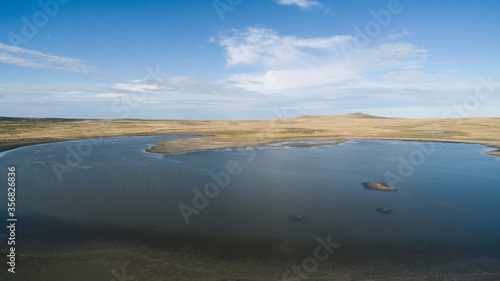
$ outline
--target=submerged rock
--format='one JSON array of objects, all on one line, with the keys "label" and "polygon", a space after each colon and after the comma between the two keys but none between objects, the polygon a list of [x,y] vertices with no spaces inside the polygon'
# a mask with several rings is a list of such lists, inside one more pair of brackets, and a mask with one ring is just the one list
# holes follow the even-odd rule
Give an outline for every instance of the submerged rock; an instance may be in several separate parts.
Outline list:
[{"label": "submerged rock", "polygon": [[290,215],[286,218],[289,220],[294,221],[300,221],[305,219],[305,215]]}]

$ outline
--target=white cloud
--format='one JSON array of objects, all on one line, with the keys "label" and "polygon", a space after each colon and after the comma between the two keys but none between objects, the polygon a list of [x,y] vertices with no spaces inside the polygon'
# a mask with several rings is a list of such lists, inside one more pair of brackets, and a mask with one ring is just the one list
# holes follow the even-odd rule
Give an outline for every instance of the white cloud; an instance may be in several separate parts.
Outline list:
[{"label": "white cloud", "polygon": [[429,55],[429,51],[423,48],[419,48],[413,44],[403,43],[392,43],[390,44],[386,44],[379,46],[374,49],[374,54],[383,59],[400,59],[421,58],[425,58]]},{"label": "white cloud", "polygon": [[341,69],[341,68],[325,66],[317,67],[312,66],[307,68],[282,69],[276,70],[270,70],[263,73],[251,73],[235,74],[226,82],[250,91],[263,92],[281,92],[289,90],[296,90],[319,86],[361,78],[356,72],[348,68]]},{"label": "white cloud", "polygon": [[114,88],[118,89],[119,90],[124,90],[128,92],[147,92],[157,90],[159,89],[159,86],[154,84],[150,84],[142,82],[138,82],[134,81],[133,82],[127,83],[118,83],[114,84]]},{"label": "white cloud", "polygon": [[389,80],[401,82],[417,80],[417,79],[426,78],[430,76],[430,75],[417,70],[412,70],[414,71],[393,71],[383,74],[382,77]]},{"label": "white cloud", "polygon": [[400,32],[397,32],[393,31],[386,36],[381,39],[380,41],[392,41],[404,36],[411,36],[417,34],[414,32],[410,32],[406,29],[404,29]]},{"label": "white cloud", "polygon": [[92,97],[99,98],[116,98],[123,97],[124,95],[124,94],[108,93],[104,93],[100,94],[97,94],[92,96]]},{"label": "white cloud", "polygon": [[302,9],[305,10],[309,10],[313,8],[324,8],[324,5],[316,1],[312,0],[275,0],[276,3],[280,5],[296,5]]},{"label": "white cloud", "polygon": [[13,46],[0,43],[0,63],[10,64],[25,67],[39,69],[50,69],[74,72],[86,73],[90,73],[90,67],[86,65],[83,60],[67,57],[58,56],[33,50]]},{"label": "white cloud", "polygon": [[[321,52],[331,54],[330,50],[337,48],[341,45],[353,40],[352,36],[338,36],[314,38],[300,38],[293,36],[282,36],[273,30],[264,28],[254,28],[250,27],[243,31],[236,30],[226,33],[221,33],[219,43],[226,51],[227,65],[231,66],[240,64],[261,67],[273,68],[280,67],[298,66],[308,64],[313,57],[311,53],[317,52],[316,60],[321,61]],[[341,53],[336,56],[342,56]]]},{"label": "white cloud", "polygon": [[430,52],[426,49],[420,48],[415,45],[406,43],[389,43],[361,50],[353,58],[353,64],[356,64],[365,70],[372,70],[388,68],[397,68],[405,70],[420,68],[426,63],[426,59],[430,56]]},{"label": "white cloud", "polygon": [[261,93],[278,93],[291,90],[296,91],[331,85],[339,85],[345,83],[357,83],[361,80],[365,80],[373,72],[390,70],[395,71],[409,71],[421,67],[429,55],[429,51],[407,43],[389,43],[356,50],[347,57],[344,53],[346,46],[353,46],[356,39],[352,36],[341,35],[326,37],[303,38],[295,36],[284,36],[271,29],[261,28],[248,28],[242,31],[238,30],[219,34],[219,43],[226,53],[226,67],[246,66],[254,69],[250,72],[236,73],[223,80],[222,83],[227,83],[244,89]]}]

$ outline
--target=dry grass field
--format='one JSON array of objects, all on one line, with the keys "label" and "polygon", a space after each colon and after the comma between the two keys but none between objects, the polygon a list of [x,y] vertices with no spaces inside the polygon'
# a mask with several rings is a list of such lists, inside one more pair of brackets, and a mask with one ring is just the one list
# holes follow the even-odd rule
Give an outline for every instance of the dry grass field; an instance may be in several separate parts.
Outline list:
[{"label": "dry grass field", "polygon": [[367,139],[402,139],[468,142],[479,143],[500,148],[500,118],[431,119],[384,118],[360,113],[353,114],[328,116],[303,116],[295,118],[239,121],[143,120],[126,119],[108,120],[14,118],[0,117],[0,150],[6,150],[25,145],[73,139],[136,135],[209,135],[211,137],[167,140],[152,148],[151,152],[172,153],[194,150],[252,146],[272,142],[291,140]]}]

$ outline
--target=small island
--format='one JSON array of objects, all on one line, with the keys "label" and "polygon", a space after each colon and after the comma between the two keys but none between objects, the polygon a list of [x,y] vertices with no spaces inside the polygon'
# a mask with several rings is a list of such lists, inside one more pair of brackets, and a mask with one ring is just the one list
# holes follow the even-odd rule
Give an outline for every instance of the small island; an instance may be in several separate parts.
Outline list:
[{"label": "small island", "polygon": [[380,208],[376,209],[377,211],[384,214],[388,214],[391,213],[391,209],[385,208]]},{"label": "small island", "polygon": [[395,191],[398,189],[389,186],[385,183],[381,182],[366,182],[362,183],[365,188],[370,189],[384,191]]}]

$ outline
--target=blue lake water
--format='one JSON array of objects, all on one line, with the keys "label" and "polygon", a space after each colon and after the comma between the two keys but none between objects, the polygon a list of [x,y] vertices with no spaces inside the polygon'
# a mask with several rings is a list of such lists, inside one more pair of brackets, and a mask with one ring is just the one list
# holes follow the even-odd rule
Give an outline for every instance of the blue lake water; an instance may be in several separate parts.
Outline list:
[{"label": "blue lake water", "polygon": [[[0,182],[7,182],[7,166],[15,166],[17,171],[16,203],[20,226],[24,229],[21,237],[36,239],[46,234],[57,240],[66,233],[64,223],[70,226],[92,226],[92,236],[99,237],[99,230],[111,226],[166,235],[186,235],[186,243],[206,237],[244,241],[254,244],[258,241],[272,241],[270,251],[293,252],[315,243],[317,237],[331,236],[331,240],[340,244],[343,249],[361,251],[382,247],[403,251],[432,251],[437,249],[494,254],[500,254],[500,158],[482,154],[492,149],[480,145],[455,143],[367,140],[350,141],[342,144],[310,147],[289,147],[284,143],[255,148],[202,151],[166,155],[144,152],[151,144],[162,140],[184,136],[138,136],[70,141],[25,147],[3,153],[0,157],[1,169]],[[387,182],[397,188],[396,193],[364,189],[362,182]],[[187,210],[195,210],[187,223],[179,208],[180,204]],[[305,215],[305,219],[297,222],[288,220],[288,215]],[[7,203],[5,190],[0,195],[4,214]],[[388,214],[377,212],[378,207],[391,209]],[[53,222],[42,225],[29,223],[38,220]]]}]

